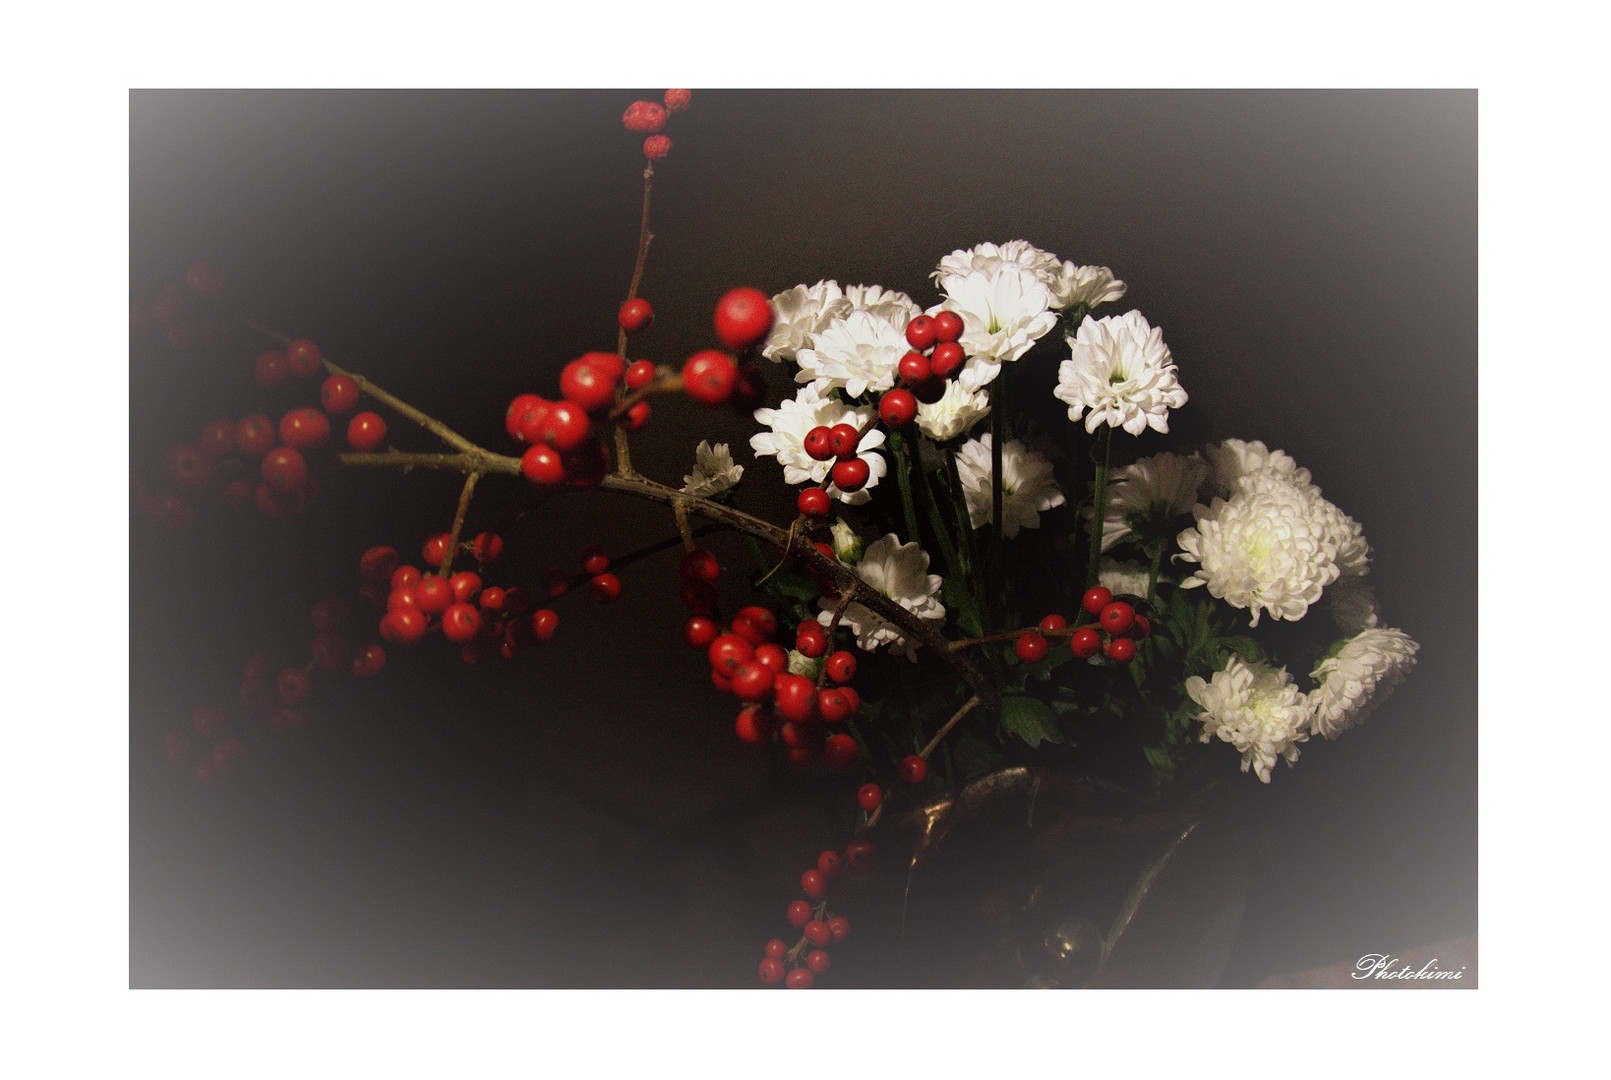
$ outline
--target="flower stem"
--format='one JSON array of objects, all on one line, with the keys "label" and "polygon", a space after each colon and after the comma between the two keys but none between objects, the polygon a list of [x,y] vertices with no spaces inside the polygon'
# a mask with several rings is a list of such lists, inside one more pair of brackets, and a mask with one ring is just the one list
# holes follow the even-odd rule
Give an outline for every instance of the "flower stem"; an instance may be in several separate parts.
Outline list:
[{"label": "flower stem", "polygon": [[920,540],[917,518],[913,496],[910,475],[913,460],[917,455],[914,448],[907,445],[900,432],[892,430],[890,434],[890,441],[895,454],[895,466],[907,533],[907,542],[915,542]]},{"label": "flower stem", "polygon": [[1148,589],[1146,598],[1149,603],[1153,602],[1155,598],[1156,588],[1160,571],[1163,548],[1162,540],[1153,545],[1149,572]]},{"label": "flower stem", "polygon": [[1106,491],[1110,460],[1112,426],[1103,426],[1092,453],[1096,469],[1093,503],[1093,516],[1090,532],[1090,546],[1085,588],[1090,588],[1098,582],[1102,547],[1102,537],[1105,515]]}]

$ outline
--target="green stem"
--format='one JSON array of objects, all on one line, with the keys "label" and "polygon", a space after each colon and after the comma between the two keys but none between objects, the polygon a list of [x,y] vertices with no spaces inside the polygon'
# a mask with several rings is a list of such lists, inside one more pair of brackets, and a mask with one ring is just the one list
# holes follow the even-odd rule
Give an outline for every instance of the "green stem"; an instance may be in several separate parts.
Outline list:
[{"label": "green stem", "polygon": [[1096,468],[1095,486],[1093,500],[1093,517],[1090,533],[1090,544],[1086,588],[1090,588],[1098,581],[1102,548],[1101,541],[1105,516],[1106,488],[1109,469],[1112,431],[1111,426],[1103,426],[1092,453]]},{"label": "green stem", "polygon": [[1163,543],[1159,541],[1153,545],[1149,572],[1148,589],[1146,598],[1149,603],[1154,602],[1157,581],[1159,576],[1163,551]]},{"label": "green stem", "polygon": [[913,460],[918,457],[914,449],[908,446],[899,431],[890,431],[890,444],[894,453],[896,474],[901,497],[908,542],[920,541],[917,516],[913,496],[910,475]]}]

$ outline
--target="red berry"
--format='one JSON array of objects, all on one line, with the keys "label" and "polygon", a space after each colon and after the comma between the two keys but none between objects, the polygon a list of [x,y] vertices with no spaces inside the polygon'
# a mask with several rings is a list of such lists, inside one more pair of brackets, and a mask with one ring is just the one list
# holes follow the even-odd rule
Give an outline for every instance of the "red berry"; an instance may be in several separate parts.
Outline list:
[{"label": "red berry", "polygon": [[898,774],[903,781],[914,784],[922,783],[929,776],[929,768],[925,758],[915,755],[909,755],[902,759],[898,766]]},{"label": "red berry", "polygon": [[1134,615],[1134,622],[1129,632],[1129,636],[1135,639],[1145,639],[1150,633],[1150,622],[1142,615],[1138,613]]},{"label": "red berry", "polygon": [[847,423],[842,423],[829,428],[829,444],[834,456],[841,460],[854,459],[861,434],[857,428]]},{"label": "red berry", "polygon": [[798,723],[804,723],[816,716],[817,692],[811,680],[806,677],[785,672],[774,676],[775,711],[783,718]]},{"label": "red berry", "polygon": [[629,366],[625,374],[625,383],[629,390],[636,390],[648,385],[653,382],[657,375],[657,368],[651,361],[641,360],[633,363]]},{"label": "red berry", "polygon": [[633,101],[625,111],[622,118],[623,125],[627,130],[638,133],[648,133],[660,131],[667,120],[667,109],[659,103],[643,100]]},{"label": "red berry", "polygon": [[506,410],[505,425],[507,433],[512,437],[526,441],[534,441],[522,434],[526,424],[535,418],[539,420],[550,403],[538,395],[527,393],[516,396],[510,403]]},{"label": "red berry", "polygon": [[[854,738],[848,734],[837,733],[827,737],[825,745],[825,757],[829,765],[836,769],[846,768],[853,762],[858,753],[859,748]],[[821,696],[826,699],[828,693]]]},{"label": "red berry", "polygon": [[472,554],[478,563],[487,564],[497,560],[503,549],[503,541],[497,534],[489,532],[484,532],[477,534],[472,543]]},{"label": "red berry", "polygon": [[561,393],[564,399],[575,404],[589,414],[599,413],[614,403],[616,380],[608,376],[604,367],[583,357],[572,361],[563,368],[560,379]]},{"label": "red berry", "polygon": [[628,432],[634,432],[642,428],[649,421],[651,414],[651,404],[646,401],[639,401],[628,408],[623,419],[617,422],[623,423]]},{"label": "red berry", "polygon": [[689,358],[682,370],[685,392],[694,399],[708,405],[722,404],[731,394],[737,379],[737,364],[730,355],[714,350],[702,350]]},{"label": "red berry", "polygon": [[259,457],[273,447],[277,433],[274,423],[264,414],[252,414],[239,421],[235,430],[235,444],[241,453],[249,457]]},{"label": "red berry", "polygon": [[899,389],[892,389],[882,395],[879,405],[879,415],[883,421],[893,427],[902,427],[914,420],[917,407],[917,400],[910,391]]},{"label": "red berry", "polygon": [[603,546],[597,543],[592,543],[583,549],[580,558],[580,564],[584,572],[590,575],[602,574],[609,569],[610,560]]},{"label": "red berry", "polygon": [[450,537],[448,533],[438,533],[428,538],[422,545],[422,559],[428,566],[439,567],[442,563],[448,552]]},{"label": "red berry", "polygon": [[745,640],[753,646],[758,646],[766,642],[767,638],[761,627],[752,620],[741,615],[735,616],[730,625],[730,632]]},{"label": "red berry", "polygon": [[352,378],[342,375],[331,375],[325,379],[321,387],[321,402],[327,413],[338,415],[344,415],[356,407],[360,394],[358,385]]},{"label": "red berry", "polygon": [[773,732],[771,720],[759,705],[751,705],[741,710],[735,721],[735,733],[740,740],[752,744],[759,744],[770,738]]},{"label": "red berry", "polygon": [[1030,632],[1022,635],[1015,641],[1015,652],[1019,659],[1030,664],[1037,663],[1044,659],[1048,652],[1048,642],[1040,633]]},{"label": "red berry", "polygon": [[930,366],[932,375],[939,378],[947,378],[963,365],[965,354],[961,346],[953,341],[936,345],[930,357]]},{"label": "red berry", "polygon": [[827,921],[833,943],[843,941],[848,935],[849,929],[848,920],[842,916],[834,916]]},{"label": "red berry", "polygon": [[665,92],[663,100],[668,111],[673,112],[686,110],[689,106],[691,101],[691,89],[669,89]]},{"label": "red berry", "polygon": [[753,623],[763,633],[763,640],[770,640],[775,637],[777,630],[777,621],[775,615],[768,609],[758,606],[749,606],[740,610],[735,617],[735,621],[739,619],[745,619]]},{"label": "red berry", "polygon": [[781,959],[769,955],[760,962],[758,969],[759,980],[765,985],[774,985],[784,980],[785,976],[785,969]]},{"label": "red berry", "polygon": [[730,349],[741,350],[765,338],[772,327],[774,313],[767,295],[752,287],[739,287],[728,292],[717,303],[714,315],[714,325],[719,340]]},{"label": "red berry", "polygon": [[290,374],[297,377],[309,377],[318,373],[322,367],[322,356],[319,347],[310,340],[303,338],[292,341],[287,347],[285,354],[288,369]]},{"label": "red berry", "polygon": [[698,648],[707,648],[719,634],[718,625],[706,615],[696,615],[690,616],[684,623],[683,636],[688,645]]},{"label": "red berry", "polygon": [[1101,586],[1094,586],[1086,591],[1082,599],[1082,608],[1091,615],[1098,615],[1113,599],[1111,591]]},{"label": "red berry", "polygon": [[385,420],[374,412],[365,411],[355,414],[349,423],[347,437],[349,444],[355,449],[361,452],[371,452],[382,444],[385,439],[387,430]]},{"label": "red berry", "polygon": [[[803,873],[800,880],[801,890],[812,899],[821,899],[827,891],[827,882],[823,875],[816,869],[810,869]],[[812,939],[817,945],[826,943],[827,928],[825,924],[813,919],[806,927],[807,937],[811,938],[812,928],[820,926],[825,940],[819,941]]]},{"label": "red berry", "polygon": [[642,147],[645,157],[651,161],[664,159],[669,153],[672,143],[669,137],[662,135],[651,135],[645,139]]},{"label": "red berry", "polygon": [[774,938],[768,940],[764,948],[765,956],[781,959],[785,956],[788,948],[787,944],[780,938]]},{"label": "red berry", "polygon": [[1064,630],[1067,626],[1067,621],[1062,615],[1054,613],[1045,616],[1038,624],[1039,630],[1043,633]]},{"label": "red berry", "polygon": [[1110,639],[1103,651],[1109,660],[1121,664],[1128,663],[1134,659],[1136,649],[1134,641],[1129,638],[1118,637]]},{"label": "red berry", "polygon": [[621,582],[616,575],[609,573],[604,573],[594,576],[589,583],[589,589],[592,596],[598,603],[611,603],[620,596],[622,589]]},{"label": "red berry", "polygon": [[424,637],[427,630],[427,617],[415,607],[403,607],[388,611],[381,621],[380,626],[381,635],[388,640],[406,644],[417,642]]},{"label": "red berry", "polygon": [[[388,581],[389,588],[394,591],[407,586],[416,585],[423,577],[421,571],[416,567],[410,565],[394,565]],[[391,560],[395,564],[396,560],[395,551]]]},{"label": "red berry", "polygon": [[540,421],[523,428],[524,432],[538,436],[527,441],[540,441],[563,453],[581,446],[591,433],[591,422],[585,410],[570,401],[553,402],[545,409],[540,411]]},{"label": "red berry", "polygon": [[913,349],[922,351],[930,348],[936,342],[934,319],[927,315],[918,315],[908,323],[905,332],[906,339]]},{"label": "red berry", "polygon": [[818,711],[824,721],[833,724],[841,723],[855,712],[854,698],[846,692],[848,688],[827,688],[819,693],[817,702]]},{"label": "red berry", "polygon": [[330,429],[328,418],[317,409],[305,407],[292,410],[283,416],[278,427],[279,438],[284,444],[301,449],[310,449],[319,445],[328,437]]},{"label": "red berry", "polygon": [[904,355],[898,366],[898,373],[900,377],[910,383],[923,383],[929,380],[931,376],[931,365],[928,357],[922,353],[913,351]]},{"label": "red berry", "polygon": [[814,976],[808,968],[802,967],[797,967],[787,973],[785,980],[785,987],[789,989],[806,988],[812,988],[814,984]]},{"label": "red berry", "polygon": [[832,481],[839,489],[848,493],[857,491],[864,487],[870,478],[871,469],[866,461],[860,458],[852,458],[836,462],[830,473]]},{"label": "red berry", "polygon": [[593,488],[601,483],[608,470],[608,454],[602,442],[597,439],[590,439],[571,451],[562,451],[561,457],[569,485],[576,488]]},{"label": "red berry", "polygon": [[270,350],[260,354],[255,363],[255,378],[258,384],[266,388],[271,388],[283,382],[289,373],[285,353]]},{"label": "red berry", "polygon": [[1101,638],[1097,631],[1089,627],[1084,627],[1075,631],[1070,638],[1070,649],[1075,657],[1081,659],[1089,659],[1097,654],[1102,646]]},{"label": "red berry", "polygon": [[787,918],[790,924],[798,928],[803,926],[812,919],[812,908],[810,902],[803,900],[796,900],[791,903],[787,910]]},{"label": "red berry", "polygon": [[805,620],[798,624],[795,647],[802,655],[812,658],[820,657],[827,649],[827,637],[823,626],[815,620]]},{"label": "red berry", "polygon": [[814,460],[825,461],[835,457],[830,427],[819,425],[808,431],[803,440],[803,449]]},{"label": "red berry", "polygon": [[854,679],[857,668],[857,661],[855,655],[847,650],[839,650],[832,654],[825,663],[828,676],[836,682],[841,684],[850,682]]},{"label": "red berry", "polygon": [[386,660],[385,653],[382,647],[377,644],[369,644],[360,649],[352,661],[351,670],[354,675],[360,677],[371,677],[377,674],[384,668]]},{"label": "red berry", "polygon": [[788,653],[779,645],[772,642],[765,642],[755,647],[754,661],[771,670],[774,674],[788,671]]},{"label": "red berry", "polygon": [[680,574],[686,580],[701,581],[713,584],[720,578],[720,564],[714,555],[706,549],[699,548],[685,553],[680,565]]},{"label": "red berry", "polygon": [[647,300],[640,297],[624,301],[618,312],[618,325],[628,333],[637,333],[650,325],[654,317],[652,306]]},{"label": "red berry", "polygon": [[764,699],[771,693],[775,676],[772,670],[756,661],[752,660],[736,668],[731,677],[733,693],[742,700],[749,702],[758,702]]},{"label": "red berry", "polygon": [[873,847],[870,842],[863,840],[857,840],[848,844],[845,853],[846,864],[852,869],[860,869],[869,865],[873,854]]},{"label": "red berry", "polygon": [[301,490],[307,478],[306,463],[301,453],[293,447],[281,446],[269,451],[263,458],[260,469],[263,482],[271,492],[278,494],[289,494]]},{"label": "red berry", "polygon": [[545,443],[532,444],[521,457],[521,473],[530,483],[551,486],[563,483],[565,479],[565,470],[561,454]]},{"label": "red berry", "polygon": [[837,851],[825,850],[819,854],[817,861],[817,869],[823,878],[831,880],[836,877],[842,867],[842,857]]},{"label": "red berry", "polygon": [[810,951],[805,958],[806,969],[816,976],[824,974],[830,967],[830,956],[825,950],[818,948]]},{"label": "red berry", "polygon": [[883,794],[881,789],[877,784],[869,783],[862,786],[857,793],[857,803],[865,812],[872,813],[882,804]]},{"label": "red berry", "polygon": [[831,506],[831,498],[826,490],[822,488],[813,487],[802,490],[797,499],[797,509],[803,515],[813,518],[820,518],[826,516]]},{"label": "red berry", "polygon": [[455,601],[452,588],[445,579],[433,574],[423,578],[415,587],[415,603],[419,610],[427,615],[439,615],[446,611]]},{"label": "red berry", "polygon": [[480,612],[470,603],[461,601],[452,604],[442,613],[442,633],[451,641],[458,644],[464,644],[474,640],[480,631],[482,623]]},{"label": "red berry", "polygon": [[728,633],[717,636],[708,647],[708,659],[713,670],[729,679],[740,666],[751,661],[754,656],[754,647],[750,642],[735,634]]},{"label": "red berry", "polygon": [[958,341],[963,329],[963,320],[956,312],[947,310],[937,313],[934,317],[934,331],[936,341],[940,343],[953,343]]},{"label": "red berry", "polygon": [[1134,622],[1135,612],[1131,605],[1122,601],[1114,601],[1104,605],[1099,614],[1099,621],[1104,630],[1113,635],[1121,635],[1128,631]]},{"label": "red berry", "polygon": [[501,613],[505,610],[507,597],[504,589],[497,586],[488,586],[482,590],[477,599],[478,605],[482,611],[491,614]]},{"label": "red berry", "polygon": [[473,571],[460,571],[451,575],[448,580],[449,585],[457,601],[468,603],[478,595],[482,587],[482,578]]},{"label": "red berry", "polygon": [[532,627],[534,635],[538,640],[546,641],[552,638],[557,629],[559,622],[557,613],[551,609],[544,608],[535,612],[532,617]]}]

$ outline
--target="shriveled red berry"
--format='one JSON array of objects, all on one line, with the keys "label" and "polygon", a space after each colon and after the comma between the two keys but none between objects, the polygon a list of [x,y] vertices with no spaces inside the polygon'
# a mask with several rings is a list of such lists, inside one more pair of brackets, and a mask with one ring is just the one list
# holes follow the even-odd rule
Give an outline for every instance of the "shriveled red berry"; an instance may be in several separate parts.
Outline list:
[{"label": "shriveled red berry", "polygon": [[795,647],[802,655],[812,658],[820,657],[826,650],[827,644],[826,631],[820,623],[814,620],[804,620],[797,627]]},{"label": "shriveled red berry", "polygon": [[934,328],[935,338],[938,343],[952,343],[958,341],[964,328],[963,320],[958,313],[948,310],[937,312],[934,318]]},{"label": "shriveled red berry", "polygon": [[902,759],[898,766],[898,774],[903,781],[914,784],[922,783],[929,776],[929,767],[925,758],[915,755],[909,755]]},{"label": "shriveled red berry", "polygon": [[336,415],[343,415],[353,410],[359,401],[360,391],[356,381],[346,375],[331,375],[326,378],[321,386],[321,402],[326,412]]},{"label": "shriveled red berry", "polygon": [[1069,641],[1071,651],[1076,658],[1083,659],[1089,659],[1097,654],[1101,650],[1102,644],[1100,633],[1090,627],[1082,627],[1072,634]]},{"label": "shriveled red berry", "polygon": [[302,455],[295,447],[279,446],[269,451],[263,458],[260,469],[262,480],[271,492],[284,495],[300,491],[307,479],[307,467]]},{"label": "shriveled red berry", "polygon": [[645,298],[637,297],[624,302],[618,311],[618,325],[628,333],[637,333],[650,325],[654,317],[652,306]]},{"label": "shriveled red berry", "polygon": [[798,989],[813,988],[815,979],[811,971],[805,967],[797,967],[789,971],[785,979],[785,988],[790,989]]},{"label": "shriveled red berry", "polygon": [[272,388],[284,382],[289,373],[289,370],[284,352],[269,350],[260,354],[255,362],[255,378],[258,384],[266,388]]},{"label": "shriveled red berry", "polygon": [[708,405],[717,405],[726,401],[731,394],[737,379],[737,364],[731,356],[716,350],[702,350],[692,355],[685,364],[682,371],[685,392],[694,399]]},{"label": "shriveled red berry", "polygon": [[795,900],[788,906],[786,917],[790,924],[798,928],[803,926],[812,919],[813,914],[811,904],[804,900]]},{"label": "shriveled red berry", "polygon": [[589,592],[598,603],[611,603],[621,595],[622,585],[618,577],[611,573],[604,573],[594,576],[589,583]]},{"label": "shriveled red berry", "polygon": [[855,655],[847,650],[839,650],[832,654],[825,663],[828,676],[836,682],[841,684],[850,682],[854,679],[857,669],[857,661]]},{"label": "shriveled red berry", "polygon": [[774,985],[784,980],[785,976],[785,966],[779,958],[769,955],[759,962],[758,971],[759,980],[765,985]]},{"label": "shriveled red berry", "polygon": [[659,103],[643,100],[637,100],[627,107],[622,118],[623,125],[627,130],[638,133],[647,133],[656,132],[662,129],[667,119],[667,109]]},{"label": "shriveled red berry", "polygon": [[825,489],[816,487],[803,489],[797,498],[797,509],[802,515],[813,518],[820,518],[826,516],[831,506],[831,497]]},{"label": "shriveled red berry", "polygon": [[898,365],[898,373],[901,378],[912,384],[925,383],[931,378],[931,367],[929,359],[924,353],[914,351],[904,355]]},{"label": "shriveled red berry", "polygon": [[[810,899],[821,899],[827,892],[827,881],[819,871],[813,868],[806,871],[802,874],[800,881],[801,889]],[[826,925],[816,920],[807,924],[807,934],[809,939],[812,925],[820,926],[823,933],[826,934]],[[822,944],[826,942],[814,942]]]},{"label": "shriveled red berry", "polygon": [[459,601],[452,604],[443,612],[441,628],[445,637],[456,644],[464,644],[474,640],[480,632],[482,621],[481,615],[477,608],[468,602]]},{"label": "shriveled red berry", "polygon": [[378,674],[385,666],[386,656],[383,648],[378,644],[369,644],[359,649],[354,657],[351,666],[351,670],[354,675],[360,677],[372,677]]},{"label": "shriveled red berry", "polygon": [[1135,613],[1131,605],[1123,601],[1113,601],[1102,607],[1099,616],[1099,621],[1103,629],[1113,635],[1122,635],[1130,629],[1134,621]]},{"label": "shriveled red berry", "polygon": [[551,609],[542,608],[532,614],[532,627],[534,635],[538,640],[546,641],[551,639],[556,631],[559,623],[557,612]]},{"label": "shriveled red berry", "polygon": [[1067,620],[1060,614],[1053,613],[1045,616],[1041,619],[1038,625],[1039,630],[1043,633],[1064,630],[1067,626]]},{"label": "shriveled red berry", "polygon": [[714,584],[720,577],[720,565],[713,553],[706,549],[697,548],[686,553],[681,561],[679,569],[682,577],[686,580],[701,581]]},{"label": "shriveled red berry", "polygon": [[629,390],[635,390],[643,388],[653,382],[657,375],[657,368],[651,361],[641,360],[633,363],[627,368],[624,379],[625,383]]},{"label": "shriveled red berry", "polygon": [[277,434],[275,425],[268,416],[261,414],[253,414],[243,418],[237,423],[235,431],[235,445],[242,454],[251,457],[259,457],[273,447]]},{"label": "shriveled red berry", "polygon": [[915,350],[926,351],[936,342],[934,319],[927,315],[918,315],[907,324],[905,335],[907,341]]},{"label": "shriveled red berry", "polygon": [[671,138],[659,134],[649,136],[644,141],[642,149],[645,157],[651,161],[664,159],[669,153],[672,146]]},{"label": "shriveled red berry", "polygon": [[836,462],[830,473],[832,481],[839,489],[848,493],[858,491],[866,485],[870,478],[871,472],[869,464],[860,457]]},{"label": "shriveled red berry", "polygon": [[1047,639],[1037,632],[1029,632],[1019,636],[1015,642],[1015,652],[1019,659],[1027,663],[1038,663],[1046,657],[1049,649]]},{"label": "shriveled red berry", "polygon": [[1113,597],[1110,590],[1102,586],[1093,586],[1084,593],[1082,600],[1082,609],[1092,615],[1100,615],[1101,611],[1112,601]]},{"label": "shriveled red berry", "polygon": [[714,324],[718,339],[730,349],[741,350],[765,338],[772,327],[774,314],[769,297],[757,289],[750,287],[739,287],[729,291],[717,303],[714,315]]},{"label": "shriveled red berry", "polygon": [[831,768],[840,769],[848,767],[854,760],[859,752],[859,748],[854,738],[848,734],[837,733],[826,738],[824,750],[824,755]]},{"label": "shriveled red berry", "polygon": [[885,392],[879,400],[879,415],[884,422],[892,427],[902,427],[914,421],[917,408],[917,400],[910,391],[896,388]]},{"label": "shriveled red berry", "polygon": [[930,367],[932,375],[941,379],[948,378],[961,367],[965,360],[965,353],[961,346],[953,341],[936,345],[930,355]]},{"label": "shriveled red berry", "polygon": [[385,440],[387,429],[384,419],[374,412],[366,411],[355,414],[350,420],[347,431],[348,442],[355,449],[361,452],[370,452],[379,447]]},{"label": "shriveled red berry", "polygon": [[305,378],[317,374],[322,368],[322,355],[318,346],[311,340],[304,338],[293,340],[287,347],[285,353],[288,370],[291,375]]},{"label": "shriveled red berry", "polygon": [[684,88],[666,90],[663,98],[667,111],[674,112],[686,110],[689,106],[691,101],[691,90]]},{"label": "shriveled red berry", "polygon": [[1116,637],[1109,640],[1104,648],[1104,653],[1108,659],[1116,663],[1124,664],[1133,660],[1136,652],[1135,642],[1131,638],[1121,637]]},{"label": "shriveled red berry", "polygon": [[865,811],[869,813],[874,812],[883,802],[883,792],[877,784],[869,783],[859,788],[857,794],[857,803]]}]

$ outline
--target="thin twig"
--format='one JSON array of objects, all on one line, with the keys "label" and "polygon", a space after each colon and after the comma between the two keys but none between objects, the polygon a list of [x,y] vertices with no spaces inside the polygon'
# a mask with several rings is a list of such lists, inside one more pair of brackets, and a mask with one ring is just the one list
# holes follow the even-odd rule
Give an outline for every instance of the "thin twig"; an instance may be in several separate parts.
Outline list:
[{"label": "thin twig", "polygon": [[457,506],[453,523],[449,533],[447,547],[437,572],[438,577],[446,578],[450,575],[462,528],[476,485],[481,476],[481,472],[472,470],[465,474],[465,479]]},{"label": "thin twig", "polygon": [[954,727],[973,710],[982,704],[981,696],[976,694],[966,701],[959,709],[919,752],[917,755],[925,759]]}]

